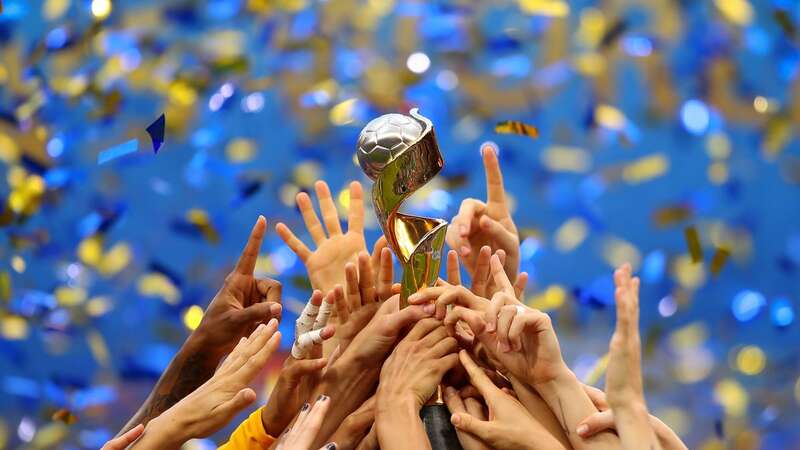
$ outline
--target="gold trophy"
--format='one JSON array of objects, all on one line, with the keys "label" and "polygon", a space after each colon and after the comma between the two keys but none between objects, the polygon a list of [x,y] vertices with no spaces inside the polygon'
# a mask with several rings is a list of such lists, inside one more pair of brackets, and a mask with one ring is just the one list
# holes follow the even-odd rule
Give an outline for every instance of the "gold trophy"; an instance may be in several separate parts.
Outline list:
[{"label": "gold trophy", "polygon": [[[364,171],[373,181],[372,198],[378,220],[391,248],[402,264],[403,274],[401,285],[400,308],[406,307],[408,297],[422,288],[432,286],[438,277],[448,221],[440,219],[415,216],[399,213],[400,206],[407,198],[437,175],[444,164],[436,139],[431,121],[420,114],[417,109],[412,109],[409,116],[398,114],[387,114],[370,121],[360,133],[357,146],[357,154],[360,165]],[[420,412],[433,450],[462,449],[449,419],[450,415],[442,401],[440,392]]]}]

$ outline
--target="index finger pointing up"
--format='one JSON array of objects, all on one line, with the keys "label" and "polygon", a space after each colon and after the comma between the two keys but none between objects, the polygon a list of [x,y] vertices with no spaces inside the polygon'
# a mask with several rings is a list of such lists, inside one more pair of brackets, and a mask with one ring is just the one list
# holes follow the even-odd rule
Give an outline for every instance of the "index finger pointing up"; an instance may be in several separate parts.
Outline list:
[{"label": "index finger pointing up", "polygon": [[476,387],[488,404],[500,390],[476,364],[465,350],[461,350],[459,353],[459,358],[462,365],[465,369],[470,379],[471,384]]},{"label": "index finger pointing up", "polygon": [[257,220],[251,232],[247,243],[237,263],[235,270],[238,273],[246,275],[252,275],[255,268],[263,238],[265,234],[266,226],[266,219],[260,215]]},{"label": "index finger pointing up", "polygon": [[495,151],[490,145],[484,145],[481,150],[485,171],[487,190],[487,203],[493,203],[505,205],[505,194],[502,175],[499,164],[499,160]]}]

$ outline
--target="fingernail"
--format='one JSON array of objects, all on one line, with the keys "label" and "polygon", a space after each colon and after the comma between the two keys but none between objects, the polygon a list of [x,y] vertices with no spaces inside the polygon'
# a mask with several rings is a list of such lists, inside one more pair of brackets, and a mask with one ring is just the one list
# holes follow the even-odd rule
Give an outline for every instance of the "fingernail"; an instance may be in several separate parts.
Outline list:
[{"label": "fingernail", "polygon": [[266,327],[267,326],[263,323],[260,323],[256,329],[256,332],[259,333],[263,332]]},{"label": "fingernail", "polygon": [[319,402],[325,401],[329,398],[326,395],[322,394],[317,398],[318,403]]},{"label": "fingernail", "polygon": [[326,450],[336,450],[337,448],[337,444],[335,443],[328,443],[325,447]]},{"label": "fingernail", "polygon": [[282,306],[281,305],[276,303],[277,304],[272,304],[270,307],[270,313],[274,315],[275,315],[279,314],[282,310]]},{"label": "fingernail", "polygon": [[582,424],[578,426],[576,430],[577,434],[581,436],[585,435],[588,431],[588,426],[584,424]]},{"label": "fingernail", "polygon": [[310,406],[310,404],[306,402],[301,409],[301,411],[307,411]]},{"label": "fingernail", "polygon": [[469,247],[463,246],[462,246],[460,250],[460,252],[463,256],[464,255],[468,254],[470,250]]},{"label": "fingernail", "polygon": [[422,309],[424,313],[429,315],[435,312],[435,305],[430,303],[425,305],[424,305]]},{"label": "fingernail", "polygon": [[452,424],[457,426],[460,424],[461,420],[460,416],[456,415],[452,415],[454,416],[451,416],[451,422]]},{"label": "fingernail", "polygon": [[417,294],[412,294],[412,295],[408,297],[408,302],[415,302],[419,297],[419,295]]},{"label": "fingernail", "polygon": [[486,331],[490,333],[494,332],[495,330],[495,325],[493,322],[489,322],[486,326]]}]

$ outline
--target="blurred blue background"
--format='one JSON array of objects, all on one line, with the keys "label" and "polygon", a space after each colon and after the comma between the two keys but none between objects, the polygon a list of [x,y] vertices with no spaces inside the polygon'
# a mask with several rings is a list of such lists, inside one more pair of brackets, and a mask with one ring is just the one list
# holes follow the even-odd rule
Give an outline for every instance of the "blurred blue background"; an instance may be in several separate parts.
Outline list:
[{"label": "blurred blue background", "polygon": [[[531,274],[526,301],[554,316],[566,360],[582,379],[602,386],[603,359],[614,322],[611,274],[614,266],[629,260],[643,279],[642,320],[646,393],[651,411],[673,427],[692,449],[799,449],[800,329],[795,319],[800,293],[800,152],[796,132],[800,117],[800,3],[787,0],[647,1],[470,1],[308,0],[3,0],[0,21],[0,190],[3,200],[0,283],[0,448],[97,448],[133,414],[230,270],[258,213],[304,232],[293,198],[319,178],[329,182],[344,214],[349,180],[367,181],[352,157],[360,128],[377,115],[417,108],[433,121],[445,159],[445,170],[410,202],[409,209],[429,216],[452,218],[463,198],[486,196],[478,147],[486,141],[496,144],[522,239],[523,269]],[[290,337],[295,314],[310,293],[303,266],[272,232],[263,249],[257,272],[283,281],[286,311],[281,329]],[[496,123],[513,119],[539,128],[540,138],[495,132]],[[166,119],[165,143],[156,154],[145,129],[163,113]],[[99,152],[130,141],[137,151],[98,165]],[[698,233],[703,260],[691,260],[686,228]],[[231,428],[210,439],[189,443],[186,448],[212,448]],[[262,380],[266,396],[281,359],[276,357]],[[369,246],[380,233],[370,211]],[[58,411],[74,414],[74,424],[52,419]]]}]

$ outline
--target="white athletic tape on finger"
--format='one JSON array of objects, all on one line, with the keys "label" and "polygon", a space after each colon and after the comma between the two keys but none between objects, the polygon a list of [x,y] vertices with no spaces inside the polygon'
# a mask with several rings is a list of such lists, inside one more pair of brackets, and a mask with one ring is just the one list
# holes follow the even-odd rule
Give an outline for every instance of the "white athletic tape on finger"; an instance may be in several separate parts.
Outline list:
[{"label": "white athletic tape on finger", "polygon": [[296,342],[294,344],[292,350],[292,356],[296,359],[303,359],[314,345],[322,344],[323,340],[321,336],[322,329],[318,330],[314,330],[300,335]]},{"label": "white athletic tape on finger", "polygon": [[521,305],[516,305],[517,314],[524,314],[528,312],[529,310],[525,307]]},{"label": "white athletic tape on finger", "polygon": [[296,321],[295,334],[297,337],[311,330],[314,323],[319,310],[319,307],[310,302],[306,304],[306,305],[301,314]]},{"label": "white athletic tape on finger", "polygon": [[324,301],[321,306],[317,315],[312,330],[316,330],[324,328],[327,324],[332,312],[333,307],[331,303]]}]

